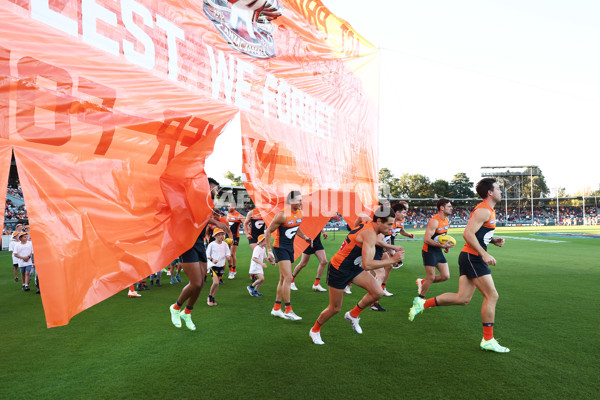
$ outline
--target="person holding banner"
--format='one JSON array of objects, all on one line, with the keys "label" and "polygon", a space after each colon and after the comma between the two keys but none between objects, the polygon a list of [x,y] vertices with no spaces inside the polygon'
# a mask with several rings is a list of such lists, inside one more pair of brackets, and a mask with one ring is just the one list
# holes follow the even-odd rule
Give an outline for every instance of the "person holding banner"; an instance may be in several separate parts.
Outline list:
[{"label": "person holding banner", "polygon": [[[191,314],[193,307],[199,296],[203,286],[207,268],[207,263],[206,250],[204,240],[208,224],[213,224],[224,230],[228,230],[228,224],[216,220],[211,216],[198,237],[193,247],[181,255],[182,262],[181,265],[189,280],[189,282],[182,290],[175,304],[170,306],[171,318],[173,325],[179,328],[181,327],[181,318],[186,323],[186,327],[191,330],[197,329],[191,319]],[[212,178],[208,178],[210,189],[210,194],[213,200],[219,191],[219,183]],[[187,305],[182,312],[183,305],[187,300]]]},{"label": "person holding banner", "polygon": [[[271,246],[271,234],[274,233],[275,239],[273,245],[273,252],[280,271],[280,279],[277,288],[276,300],[270,315],[292,320],[301,320],[302,318],[294,313],[291,306],[290,295],[290,290],[292,278],[292,264],[294,261],[294,239],[297,235],[312,246],[314,241],[304,234],[300,228],[302,220],[302,197],[299,191],[295,190],[290,192],[287,197],[285,209],[276,214],[265,233],[266,244],[269,251]],[[285,305],[285,311],[281,311],[282,300]]]},{"label": "person holding banner", "polygon": [[343,299],[344,289],[350,281],[368,291],[352,310],[345,313],[344,318],[350,322],[354,331],[362,335],[362,329],[359,324],[359,316],[362,311],[383,296],[383,291],[380,285],[370,272],[396,263],[402,260],[403,252],[399,251],[389,258],[384,260],[375,260],[377,236],[389,232],[394,222],[394,211],[388,207],[381,206],[375,211],[372,221],[358,224],[351,230],[338,251],[329,262],[327,283],[330,287],[329,294],[329,305],[321,312],[314,325],[308,333],[314,344],[320,345],[324,344],[320,336],[321,326],[341,310]]}]

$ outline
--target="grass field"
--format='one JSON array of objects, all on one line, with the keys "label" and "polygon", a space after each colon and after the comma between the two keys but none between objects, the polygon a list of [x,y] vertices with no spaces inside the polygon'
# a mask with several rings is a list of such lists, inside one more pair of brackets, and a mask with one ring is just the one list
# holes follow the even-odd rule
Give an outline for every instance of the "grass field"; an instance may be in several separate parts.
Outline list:
[{"label": "grass field", "polygon": [[[0,252],[0,354],[1,366],[0,399],[239,399],[527,399],[591,399],[599,396],[600,261],[600,239],[544,236],[535,233],[600,233],[600,227],[521,228],[497,228],[496,235],[508,237],[504,248],[490,248],[499,264],[491,269],[500,296],[496,315],[495,336],[512,351],[506,355],[479,351],[482,334],[480,317],[481,295],[477,292],[468,306],[430,308],[410,323],[406,317],[416,291],[415,278],[424,276],[420,252],[422,241],[406,241],[406,266],[392,272],[387,288],[396,295],[381,301],[389,312],[381,313],[366,310],[360,315],[364,335],[355,334],[341,312],[321,329],[325,346],[313,345],[307,334],[319,313],[328,304],[328,293],[315,293],[310,290],[317,266],[315,257],[295,280],[300,290],[292,293],[292,305],[303,321],[287,321],[270,316],[278,274],[276,266],[267,269],[262,299],[247,294],[249,249],[243,237],[240,244],[237,278],[221,287],[217,295],[218,307],[206,307],[207,287],[193,311],[196,332],[172,327],[168,308],[180,293],[181,285],[170,285],[163,274],[163,287],[143,292],[143,297],[132,299],[122,292],[74,317],[69,325],[47,330],[39,294],[20,291],[20,283],[13,282],[9,253]],[[449,254],[451,280],[431,286],[428,296],[458,289],[458,248]],[[355,286],[351,295],[345,295],[343,310],[351,309],[364,292]],[[337,250],[344,234],[323,241],[329,257]],[[461,230],[451,228],[450,233],[462,244]],[[414,230],[417,237],[422,239],[423,230]]]}]

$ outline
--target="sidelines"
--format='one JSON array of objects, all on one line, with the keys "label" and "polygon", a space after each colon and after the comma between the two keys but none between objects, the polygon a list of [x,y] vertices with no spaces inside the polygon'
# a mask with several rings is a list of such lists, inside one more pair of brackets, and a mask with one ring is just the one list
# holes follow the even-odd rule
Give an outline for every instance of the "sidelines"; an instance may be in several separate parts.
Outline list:
[{"label": "sidelines", "polygon": [[544,239],[527,238],[521,237],[505,236],[503,235],[499,237],[520,240],[535,241],[539,242],[556,243],[566,243],[567,241],[556,240]]}]

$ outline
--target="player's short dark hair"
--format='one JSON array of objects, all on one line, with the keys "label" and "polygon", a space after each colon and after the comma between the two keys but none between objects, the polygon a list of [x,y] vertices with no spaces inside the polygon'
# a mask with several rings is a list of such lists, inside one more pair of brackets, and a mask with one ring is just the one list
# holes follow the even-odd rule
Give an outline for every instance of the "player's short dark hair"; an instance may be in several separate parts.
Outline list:
[{"label": "player's short dark hair", "polygon": [[481,198],[484,199],[488,197],[488,195],[489,191],[493,191],[494,189],[493,185],[497,182],[495,178],[483,178],[477,183],[476,187],[476,191]]},{"label": "player's short dark hair", "polygon": [[219,181],[218,183],[214,178],[208,177],[208,181],[210,185],[215,185],[220,187]]},{"label": "player's short dark hair", "polygon": [[439,211],[441,207],[443,207],[447,204],[451,202],[450,200],[445,198],[442,198],[437,201],[436,206],[437,210]]},{"label": "player's short dark hair", "polygon": [[377,222],[379,220],[386,223],[388,218],[395,218],[395,212],[392,208],[381,205],[375,211],[373,217],[373,222]]},{"label": "player's short dark hair", "polygon": [[401,212],[405,210],[407,210],[407,208],[405,204],[401,202],[400,202],[393,204],[392,208],[394,212]]},{"label": "player's short dark hair", "polygon": [[287,204],[291,204],[291,202],[299,197],[301,197],[301,195],[300,191],[296,190],[292,190],[294,191],[290,191],[287,196],[286,201]]}]

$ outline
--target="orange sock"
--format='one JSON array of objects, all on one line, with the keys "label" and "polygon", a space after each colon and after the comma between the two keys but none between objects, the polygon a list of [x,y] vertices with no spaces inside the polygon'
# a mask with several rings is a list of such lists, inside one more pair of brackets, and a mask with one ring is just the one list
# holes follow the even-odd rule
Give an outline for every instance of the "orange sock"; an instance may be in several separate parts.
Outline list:
[{"label": "orange sock", "polygon": [[435,298],[436,297],[428,299],[427,299],[424,304],[424,309],[426,309],[432,307],[437,306],[437,304]]},{"label": "orange sock", "polygon": [[290,303],[286,303],[285,306],[285,313],[288,313],[292,311],[292,308]]},{"label": "orange sock", "polygon": [[320,278],[316,278],[314,284],[314,286],[316,286],[320,284]]},{"label": "orange sock", "polygon": [[281,309],[281,303],[280,301],[276,301],[274,305],[273,310],[277,311]]},{"label": "orange sock", "polygon": [[364,309],[359,307],[358,304],[350,311],[350,316],[354,317],[352,318],[357,318],[359,315]]},{"label": "orange sock", "polygon": [[186,306],[185,309],[184,313],[187,314],[191,314],[193,306],[192,308],[189,308],[189,306]]},{"label": "orange sock", "polygon": [[483,336],[485,341],[493,339],[494,335],[493,334],[493,323],[484,323],[483,326]]},{"label": "orange sock", "polygon": [[294,283],[295,281],[295,277],[296,276],[292,275],[292,281],[290,282]]},{"label": "orange sock", "polygon": [[173,306],[173,309],[176,310],[180,310],[182,307],[182,305],[180,305],[176,302]]},{"label": "orange sock", "polygon": [[320,332],[321,327],[322,325],[317,321],[319,320],[317,320],[311,330],[313,331],[311,332]]},{"label": "orange sock", "polygon": [[135,290],[135,289],[134,285],[130,285],[129,287],[129,291],[134,292]]}]

